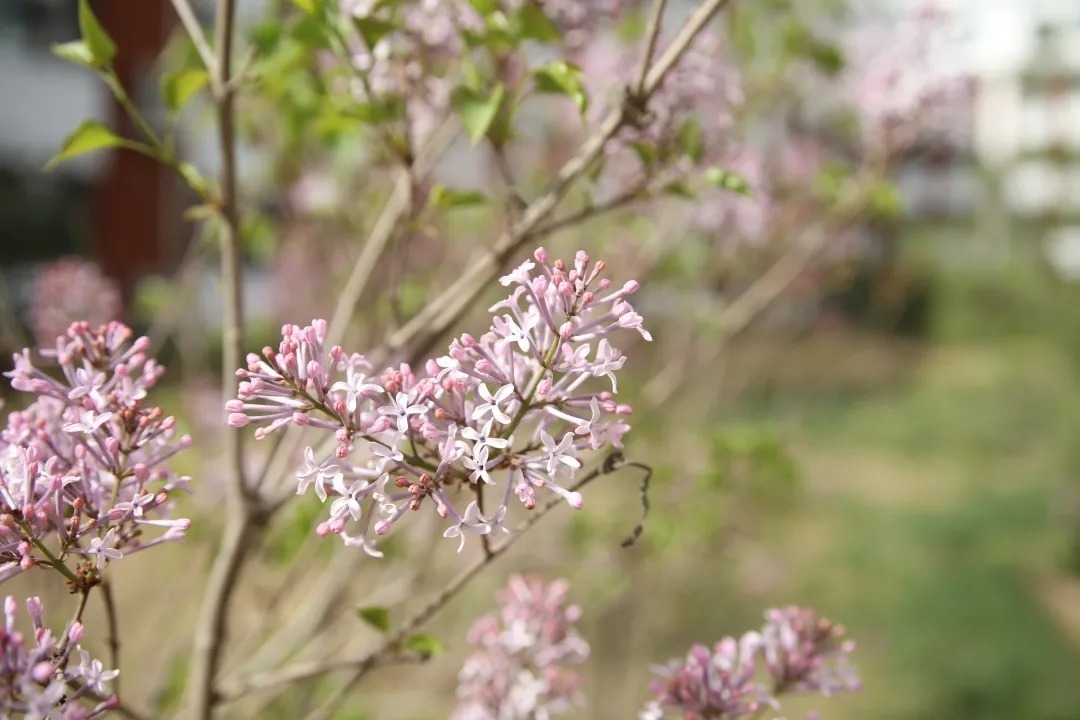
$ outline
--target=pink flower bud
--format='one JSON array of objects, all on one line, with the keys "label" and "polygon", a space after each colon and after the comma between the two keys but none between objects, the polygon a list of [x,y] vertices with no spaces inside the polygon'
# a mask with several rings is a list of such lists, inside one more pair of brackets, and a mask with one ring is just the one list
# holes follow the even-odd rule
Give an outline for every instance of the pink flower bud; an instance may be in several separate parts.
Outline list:
[{"label": "pink flower bud", "polygon": [[381,536],[387,534],[391,528],[392,525],[392,521],[388,519],[384,519],[377,522],[374,527],[374,530],[376,534]]},{"label": "pink flower bud", "polygon": [[84,627],[82,623],[77,621],[78,622],[73,623],[67,634],[70,642],[74,644],[79,643],[84,634]]},{"label": "pink flower bud", "polygon": [[240,428],[244,427],[250,423],[250,418],[242,413],[230,413],[228,417],[227,424],[231,427],[236,428]]},{"label": "pink flower bud", "polygon": [[541,247],[537,247],[533,254],[534,257],[537,262],[543,264],[547,264],[548,260],[548,255],[544,247],[540,246]]},{"label": "pink flower bud", "polygon": [[30,673],[33,680],[37,683],[43,685],[47,684],[54,673],[55,669],[52,663],[48,661],[41,661],[34,665]]}]

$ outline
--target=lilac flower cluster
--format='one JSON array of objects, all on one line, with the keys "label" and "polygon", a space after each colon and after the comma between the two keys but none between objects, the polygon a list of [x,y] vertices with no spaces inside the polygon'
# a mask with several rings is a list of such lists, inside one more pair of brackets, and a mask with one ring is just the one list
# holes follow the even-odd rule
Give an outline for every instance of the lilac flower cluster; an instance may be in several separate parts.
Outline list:
[{"label": "lilac flower cluster", "polygon": [[[607,338],[615,331],[631,329],[652,340],[627,298],[639,289],[634,280],[617,289],[602,274],[607,265],[579,250],[573,262],[552,261],[541,247],[533,256],[500,280],[511,294],[490,309],[494,314],[488,332],[477,338],[465,333],[450,344],[448,355],[426,361],[422,375],[405,363],[375,376],[364,357],[325,347],[326,321],[317,320],[305,328],[286,324],[279,348],[248,355],[248,366],[239,370],[239,397],[226,403],[231,427],[258,424],[256,439],[290,424],[332,432],[334,448],[325,455],[308,446],[297,493],[312,488],[322,502],[333,496],[328,518],[316,528],[321,535],[339,534],[345,542],[380,557],[369,534],[385,535],[409,512],[427,505],[450,523],[444,534],[463,547],[466,533],[486,534],[505,526],[512,495],[528,510],[535,508],[538,492],[547,490],[579,509],[584,499],[565,485],[582,465],[583,456],[609,445],[619,448],[631,407],[615,401],[616,374],[626,360]],[[482,512],[484,488],[502,483],[495,508],[487,516]]]},{"label": "lilac flower cluster", "polygon": [[41,601],[36,597],[29,598],[25,603],[33,624],[33,641],[16,628],[17,601],[9,595],[4,602],[5,626],[0,629],[0,710],[3,718],[24,718],[28,720],[85,720],[102,715],[117,706],[116,696],[107,694],[107,684],[119,675],[119,670],[106,670],[101,661],[94,659],[79,644],[84,631],[81,622],[72,622],[63,636],[57,636],[43,624]]},{"label": "lilac flower cluster", "polygon": [[[685,660],[673,660],[666,667],[656,668],[657,680],[653,686],[654,697],[639,714],[640,720],[660,720],[665,717],[676,716],[688,720],[728,720],[754,716],[765,708],[778,709],[780,696],[793,693],[816,692],[828,696],[835,692],[858,690],[859,683],[848,659],[855,644],[846,638],[844,628],[816,615],[810,610],[797,607],[769,610],[766,614],[766,624],[760,632],[748,632],[739,639],[727,637],[711,649],[703,645],[693,645]],[[759,677],[759,665],[764,665],[769,683]]]},{"label": "lilac flower cluster", "polygon": [[453,720],[542,720],[567,711],[580,702],[580,677],[565,666],[585,662],[590,648],[574,627],[582,614],[578,606],[566,605],[568,585],[563,579],[546,585],[537,577],[510,576],[507,587],[495,595],[500,606],[499,613],[482,617],[472,627],[466,639],[478,649],[466,661],[459,675],[458,705],[452,716]]},{"label": "lilac flower cluster", "polygon": [[30,323],[36,343],[42,346],[51,345],[57,336],[63,334],[72,321],[85,320],[96,325],[116,319],[121,311],[121,296],[117,283],[103,275],[95,263],[76,257],[66,257],[44,265],[34,284],[32,303],[30,309]]},{"label": "lilac flower cluster", "polygon": [[[53,348],[40,353],[59,365],[59,377],[50,376],[35,366],[28,349],[14,356],[14,369],[6,374],[15,389],[38,396],[25,410],[11,413],[0,437],[0,581],[38,565],[51,566],[82,588],[91,586],[107,563],[130,553],[185,536],[189,519],[169,519],[170,496],[188,482],[170,470],[166,461],[191,443],[190,436],[177,436],[175,419],[144,400],[165,370],[146,354],[150,341],[144,337],[133,340],[131,329],[115,321],[93,330],[87,322],[75,322],[56,341]],[[64,564],[72,554],[84,556],[74,573]],[[164,528],[164,533],[148,541],[142,537],[147,528]]]}]

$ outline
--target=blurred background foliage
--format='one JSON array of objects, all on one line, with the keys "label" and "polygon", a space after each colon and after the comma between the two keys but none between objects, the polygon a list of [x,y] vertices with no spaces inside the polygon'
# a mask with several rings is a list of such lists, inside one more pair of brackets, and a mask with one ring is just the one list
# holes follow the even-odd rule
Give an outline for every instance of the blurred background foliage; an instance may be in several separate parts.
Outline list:
[{"label": "blurred background foliage", "polygon": [[[463,632],[512,568],[568,577],[585,612],[583,633],[592,646],[582,718],[630,718],[643,701],[651,664],[758,623],[764,606],[806,604],[849,626],[865,691],[818,707],[838,720],[1069,719],[1080,716],[1080,414],[1080,287],[1049,262],[1043,237],[1060,218],[1031,219],[1007,212],[989,190],[957,216],[913,210],[898,181],[903,161],[861,186],[854,113],[828,110],[830,158],[799,191],[820,216],[857,191],[866,195],[857,230],[880,240],[884,259],[845,256],[817,266],[811,289],[781,296],[778,309],[734,336],[724,332],[716,305],[782,257],[786,246],[766,242],[724,255],[706,233],[676,232],[687,209],[683,188],[673,188],[645,214],[619,213],[550,241],[558,253],[581,245],[625,272],[644,272],[642,310],[658,342],[634,348],[619,388],[636,413],[625,455],[652,468],[643,535],[630,549],[619,546],[641,517],[640,470],[630,467],[591,486],[585,510],[557,514],[439,616],[431,630],[445,649],[421,667],[383,669],[336,718],[444,718],[464,654]],[[274,19],[250,24],[252,92],[243,105],[250,211],[246,239],[257,310],[248,341],[253,350],[273,341],[279,323],[330,314],[336,293],[389,190],[387,158],[362,130],[393,109],[342,104],[333,73],[316,73],[327,30],[285,2]],[[201,450],[184,458],[200,492],[185,502],[196,519],[187,547],[163,550],[151,567],[129,560],[116,569],[131,591],[120,603],[162,635],[127,638],[127,653],[161,658],[161,667],[133,668],[127,686],[160,715],[179,707],[188,654],[181,608],[193,604],[220,525],[215,467],[220,415],[218,388],[211,232],[183,243],[169,267],[126,289],[128,318],[163,342],[169,408],[193,431]],[[308,654],[336,653],[371,641],[380,630],[352,610],[387,606],[390,618],[454,572],[456,558],[424,523],[385,543],[382,564],[345,554],[310,531],[322,508],[307,496],[292,505],[269,532],[260,563],[245,581],[233,666],[268,667],[301,653],[281,637],[305,637],[304,616],[324,601],[344,607]],[[417,188],[431,205],[378,268],[381,284],[363,297],[352,337],[372,340],[418,310],[505,221],[506,197],[487,194],[492,168],[472,167]],[[801,68],[830,83],[851,63],[831,30],[851,20],[852,7],[838,0],[738,5],[727,29],[749,103],[739,131],[767,146],[779,118],[804,117]],[[72,178],[37,194],[0,174],[1,252],[15,314],[30,304],[17,290],[30,262],[91,249],[83,216],[92,196]],[[560,153],[554,118],[520,143],[521,188],[533,194]],[[292,718],[335,686],[319,680],[241,707],[252,716]],[[177,82],[197,61],[185,40],[172,39],[155,67]],[[979,187],[995,189],[1002,179],[991,167],[975,166]],[[206,112],[193,91],[188,114],[197,126]],[[312,587],[329,567],[338,586]],[[693,132],[686,132],[679,152],[693,153]],[[265,462],[265,449],[255,443],[251,464]]]}]

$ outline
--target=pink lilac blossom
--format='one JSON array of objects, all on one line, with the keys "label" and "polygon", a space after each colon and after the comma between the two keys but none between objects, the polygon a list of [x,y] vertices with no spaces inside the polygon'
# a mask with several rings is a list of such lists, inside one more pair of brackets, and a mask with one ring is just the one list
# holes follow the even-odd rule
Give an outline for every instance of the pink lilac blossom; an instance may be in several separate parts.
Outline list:
[{"label": "pink lilac blossom", "polygon": [[102,715],[117,707],[117,696],[108,694],[106,685],[118,676],[119,670],[106,670],[102,662],[93,658],[78,644],[84,632],[81,623],[74,621],[60,637],[44,626],[41,601],[36,597],[28,598],[25,605],[33,623],[33,634],[29,637],[16,629],[17,601],[9,595],[4,602],[5,625],[0,630],[0,710],[3,718],[23,718],[27,720],[85,720]]},{"label": "pink lilac blossom", "polygon": [[576,605],[566,605],[568,585],[563,579],[546,584],[538,577],[514,575],[509,578],[508,585],[496,594],[500,612],[479,618],[469,632],[466,640],[477,649],[466,661],[459,675],[458,704],[452,716],[453,720],[543,720],[568,711],[580,702],[580,677],[566,666],[583,663],[589,655],[589,646],[575,629],[582,612]]},{"label": "pink lilac blossom", "polygon": [[739,639],[726,637],[711,649],[703,645],[692,646],[685,660],[675,660],[654,670],[657,678],[652,687],[655,696],[639,714],[639,720],[661,720],[667,717],[678,717],[684,720],[728,720],[757,717],[762,710],[780,708],[779,697],[792,693],[813,692],[828,696],[838,691],[855,691],[860,686],[848,659],[855,644],[845,638],[845,630],[809,610],[792,606],[766,611],[766,625],[759,631],[746,633]]},{"label": "pink lilac blossom", "polygon": [[[500,280],[511,294],[491,308],[492,324],[480,338],[465,333],[450,344],[448,354],[427,361],[420,372],[405,364],[376,373],[363,357],[325,346],[327,323],[319,319],[304,327],[285,325],[280,347],[249,355],[247,367],[238,370],[238,397],[226,403],[231,427],[258,424],[257,440],[289,424],[318,429],[333,437],[332,451],[305,450],[305,467],[298,475],[298,495],[312,488],[322,502],[333,497],[328,517],[315,528],[320,535],[338,534],[345,543],[380,557],[371,535],[384,536],[411,511],[428,506],[449,523],[444,535],[463,546],[465,534],[487,534],[506,527],[511,497],[531,511],[544,491],[564,499],[573,509],[582,507],[583,496],[567,487],[586,456],[609,445],[620,449],[631,407],[616,401],[616,374],[626,359],[608,337],[628,329],[652,340],[627,298],[639,289],[635,280],[616,288],[602,275],[606,265],[580,250],[572,262],[551,261],[543,248]],[[498,499],[489,515],[482,514],[478,497],[490,485]]]},{"label": "pink lilac blossom", "polygon": [[43,266],[34,286],[29,318],[36,343],[42,346],[51,345],[58,335],[62,335],[74,320],[85,320],[96,325],[117,319],[121,311],[121,297],[119,288],[114,281],[103,275],[95,263],[74,256],[60,259]]},{"label": "pink lilac blossom", "polygon": [[[0,582],[37,565],[50,566],[73,555],[85,556],[79,579],[92,584],[97,573],[110,561],[162,542],[182,539],[191,521],[169,518],[171,495],[185,486],[189,478],[177,476],[167,465],[172,456],[192,443],[190,437],[177,435],[175,418],[146,403],[146,396],[165,370],[146,354],[150,341],[144,337],[132,340],[133,331],[116,321],[93,329],[87,322],[75,322],[50,348],[40,352],[58,365],[59,377],[50,376],[35,366],[28,349],[14,356],[14,370],[6,373],[14,389],[38,396],[25,410],[11,413],[0,437]],[[165,532],[147,541],[143,532],[156,528]]]}]

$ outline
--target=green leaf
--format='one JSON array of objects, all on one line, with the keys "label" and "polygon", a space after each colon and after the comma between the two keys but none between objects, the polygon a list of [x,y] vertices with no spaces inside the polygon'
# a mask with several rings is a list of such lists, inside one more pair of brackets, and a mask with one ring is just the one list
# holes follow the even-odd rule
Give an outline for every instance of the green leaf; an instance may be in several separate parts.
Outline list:
[{"label": "green leaf", "polygon": [[77,65],[91,68],[95,67],[94,60],[94,56],[85,42],[80,40],[59,44],[54,44],[51,49],[53,54],[62,59]]},{"label": "green leaf", "polygon": [[493,13],[500,9],[498,0],[469,0],[470,4],[480,13],[485,16]]},{"label": "green leaf", "polygon": [[320,7],[321,3],[319,0],[292,0],[293,4],[302,11],[310,14],[315,12]]},{"label": "green leaf", "polygon": [[448,188],[442,185],[436,185],[432,190],[428,201],[433,207],[440,208],[469,207],[486,204],[490,200],[485,194],[477,190],[459,189]]},{"label": "green leaf", "polygon": [[82,40],[89,52],[94,67],[106,67],[115,56],[117,48],[114,42],[97,20],[90,9],[88,0],[80,0],[79,9],[79,23]]},{"label": "green leaf", "polygon": [[205,179],[193,164],[184,162],[180,164],[177,170],[187,185],[195,192],[201,196],[208,195],[208,185]]},{"label": "green leaf", "polygon": [[819,41],[814,43],[809,52],[810,56],[812,60],[822,72],[831,77],[835,77],[844,69],[845,63],[845,59],[841,50],[835,45]]},{"label": "green leaf", "polygon": [[460,87],[455,91],[452,104],[459,115],[473,145],[479,143],[487,134],[494,120],[505,95],[505,89],[501,84],[497,84],[490,94],[486,96],[470,88]]},{"label": "green leaf", "polygon": [[691,189],[682,181],[675,181],[668,184],[662,188],[662,192],[666,194],[687,199],[694,199],[695,195]]},{"label": "green leaf", "polygon": [[127,140],[118,136],[109,128],[100,122],[88,120],[84,122],[64,140],[58,153],[45,165],[45,170],[51,170],[63,162],[80,155],[97,150],[118,147],[125,147],[152,154],[152,150],[147,146],[137,142]]},{"label": "green leaf", "polygon": [[358,616],[373,628],[382,633],[387,633],[390,628],[390,616],[389,611],[386,607],[380,606],[369,606],[357,610]]},{"label": "green leaf", "polygon": [[520,27],[519,32],[521,38],[533,40],[546,43],[560,41],[561,33],[557,27],[544,12],[541,6],[536,2],[525,2],[517,13],[517,19]]},{"label": "green leaf", "polygon": [[416,634],[409,637],[405,642],[407,648],[419,654],[422,658],[427,659],[436,654],[443,651],[444,647],[438,639],[429,634]]},{"label": "green leaf", "polygon": [[354,25],[360,34],[369,50],[373,48],[383,37],[392,32],[399,29],[398,25],[390,21],[369,16],[363,17],[354,17],[353,20]]},{"label": "green leaf", "polygon": [[638,157],[642,165],[645,170],[651,170],[655,163],[657,155],[656,148],[650,144],[638,141],[630,141],[630,147]]},{"label": "green leaf", "polygon": [[162,96],[167,107],[174,112],[179,110],[197,93],[209,83],[209,74],[205,69],[195,68],[180,71],[164,75],[162,79]]},{"label": "green leaf", "polygon": [[753,193],[748,182],[741,176],[735,173],[716,167],[708,169],[705,174],[705,180],[715,187],[722,188],[743,195],[748,196]]},{"label": "green leaf", "polygon": [[686,156],[696,163],[700,162],[704,154],[704,143],[703,132],[700,123],[693,119],[688,119],[678,128],[677,139],[679,147]]},{"label": "green leaf", "polygon": [[545,93],[565,94],[573,100],[578,109],[580,114],[584,115],[588,106],[588,97],[581,80],[581,72],[579,67],[562,60],[556,60],[534,72],[535,87],[538,92]]}]

